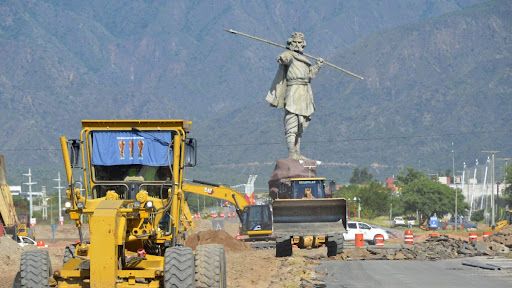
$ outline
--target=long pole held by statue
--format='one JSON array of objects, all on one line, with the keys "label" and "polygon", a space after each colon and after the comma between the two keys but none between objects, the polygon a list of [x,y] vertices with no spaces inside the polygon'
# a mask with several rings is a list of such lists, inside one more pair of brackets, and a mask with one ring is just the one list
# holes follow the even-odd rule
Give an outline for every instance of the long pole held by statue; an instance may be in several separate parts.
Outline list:
[{"label": "long pole held by statue", "polygon": [[[258,37],[254,36],[241,32],[231,29],[225,29],[225,31],[233,34],[243,36],[251,39],[269,44],[275,46],[285,49],[286,49],[286,46]],[[326,61],[324,61],[324,64],[338,70],[343,72],[353,77],[363,80],[364,78],[361,76]],[[320,62],[321,58],[305,53],[302,55]]]}]

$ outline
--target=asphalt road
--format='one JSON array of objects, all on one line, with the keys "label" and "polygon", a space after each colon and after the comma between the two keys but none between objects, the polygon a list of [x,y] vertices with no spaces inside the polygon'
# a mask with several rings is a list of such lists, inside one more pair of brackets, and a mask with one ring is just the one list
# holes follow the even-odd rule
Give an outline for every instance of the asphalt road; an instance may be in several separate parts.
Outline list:
[{"label": "asphalt road", "polygon": [[[488,259],[484,257],[445,260],[435,261],[404,261],[366,260],[352,261],[324,260],[317,268],[318,276],[323,280],[327,287],[344,287],[357,288],[362,287],[381,288],[394,287],[405,288],[412,287],[416,288],[449,287],[457,288],[482,287],[512,287],[512,259]],[[488,270],[462,265],[463,261],[475,263],[486,263],[501,266],[502,270]]]}]

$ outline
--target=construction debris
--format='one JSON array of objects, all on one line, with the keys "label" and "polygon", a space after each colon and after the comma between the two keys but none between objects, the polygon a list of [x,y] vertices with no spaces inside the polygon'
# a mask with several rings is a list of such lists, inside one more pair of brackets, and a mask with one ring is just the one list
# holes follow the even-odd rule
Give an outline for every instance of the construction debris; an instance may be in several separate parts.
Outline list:
[{"label": "construction debris", "polygon": [[372,260],[435,260],[479,256],[492,256],[509,253],[510,249],[506,246],[500,243],[491,241],[479,242],[473,244],[467,241],[452,238],[444,235],[434,238],[430,238],[425,241],[409,246],[402,245],[398,248],[377,248],[369,247],[365,249],[346,249],[338,258],[349,260],[359,260],[363,259]]},{"label": "construction debris", "polygon": [[490,236],[486,242],[495,242],[503,245],[509,248],[512,248],[512,225],[509,225],[508,227]]}]

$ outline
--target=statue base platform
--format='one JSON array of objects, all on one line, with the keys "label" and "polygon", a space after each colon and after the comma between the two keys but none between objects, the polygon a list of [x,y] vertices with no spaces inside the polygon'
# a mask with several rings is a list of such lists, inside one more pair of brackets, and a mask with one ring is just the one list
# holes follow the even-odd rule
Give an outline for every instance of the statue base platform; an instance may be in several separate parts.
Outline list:
[{"label": "statue base platform", "polygon": [[290,158],[280,159],[276,161],[276,165],[268,183],[269,185],[269,192],[272,199],[276,199],[278,191],[283,190],[281,185],[289,185],[288,178],[310,178],[317,177],[316,169],[320,162],[315,160],[297,160]]}]

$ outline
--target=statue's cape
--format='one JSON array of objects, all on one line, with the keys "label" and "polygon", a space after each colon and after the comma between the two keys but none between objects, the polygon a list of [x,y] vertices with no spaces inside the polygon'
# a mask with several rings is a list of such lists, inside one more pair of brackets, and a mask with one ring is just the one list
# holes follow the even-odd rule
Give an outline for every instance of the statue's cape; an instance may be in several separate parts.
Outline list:
[{"label": "statue's cape", "polygon": [[272,83],[271,87],[268,92],[265,99],[272,106],[278,108],[284,108],[286,91],[287,86],[286,83],[286,72],[287,66],[280,64],[278,70]]}]

